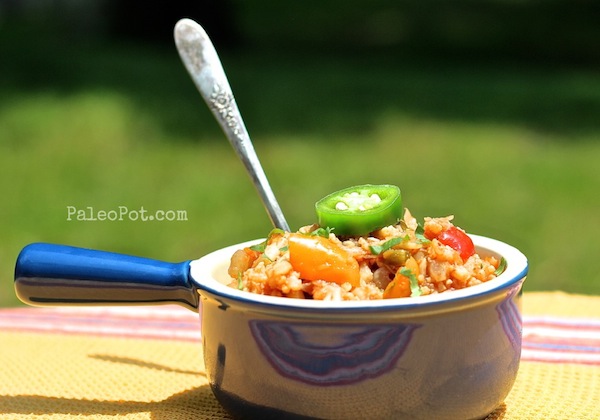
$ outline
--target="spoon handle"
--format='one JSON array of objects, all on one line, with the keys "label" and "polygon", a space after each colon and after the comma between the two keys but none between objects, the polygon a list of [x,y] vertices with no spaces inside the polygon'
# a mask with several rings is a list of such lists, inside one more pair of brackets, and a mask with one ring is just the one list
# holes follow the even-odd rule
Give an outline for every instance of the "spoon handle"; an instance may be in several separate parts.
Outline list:
[{"label": "spoon handle", "polygon": [[176,24],[174,32],[175,42],[181,58],[194,83],[223,130],[231,144],[248,171],[266,209],[273,226],[289,232],[289,227],[275,197],[257,156],[241,116],[228,81],[217,53],[207,34],[199,24],[189,19],[182,19]]}]

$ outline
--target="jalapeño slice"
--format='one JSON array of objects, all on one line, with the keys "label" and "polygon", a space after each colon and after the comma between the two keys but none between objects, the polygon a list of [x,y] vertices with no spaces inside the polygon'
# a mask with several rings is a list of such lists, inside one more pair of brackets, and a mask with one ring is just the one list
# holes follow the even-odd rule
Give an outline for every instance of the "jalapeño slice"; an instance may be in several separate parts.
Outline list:
[{"label": "jalape\u00f1o slice", "polygon": [[372,185],[368,184],[346,188],[328,195],[315,204],[318,219],[318,223],[321,227],[333,228],[336,235],[343,236],[364,235],[386,226],[396,224],[402,216],[402,203],[400,190],[397,186],[389,185]]}]

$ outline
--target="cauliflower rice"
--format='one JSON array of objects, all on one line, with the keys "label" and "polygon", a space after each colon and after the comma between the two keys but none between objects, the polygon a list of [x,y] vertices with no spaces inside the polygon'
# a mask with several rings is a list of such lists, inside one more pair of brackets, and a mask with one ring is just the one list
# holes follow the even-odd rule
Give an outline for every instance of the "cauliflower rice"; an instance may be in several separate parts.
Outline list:
[{"label": "cauliflower rice", "polygon": [[[427,295],[466,288],[494,279],[502,270],[502,262],[493,256],[482,258],[475,252],[464,260],[460,251],[439,241],[438,234],[453,226],[453,216],[438,218],[425,217],[422,227],[406,209],[403,219],[397,224],[379,229],[366,236],[350,237],[337,237],[334,232],[325,230],[316,225],[302,227],[297,233],[274,230],[262,245],[237,250],[232,257],[228,272],[232,279],[230,286],[252,293],[293,298],[325,300],[366,300]],[[322,266],[332,275],[323,274],[324,278],[309,272],[298,261],[298,256],[290,254],[291,241],[300,235],[307,238],[321,237],[319,244],[347,260],[321,261],[316,253],[314,264],[309,253],[307,264]],[[339,270],[355,273],[357,279],[347,281],[339,277]],[[342,261],[344,267],[340,267],[336,261]]]}]

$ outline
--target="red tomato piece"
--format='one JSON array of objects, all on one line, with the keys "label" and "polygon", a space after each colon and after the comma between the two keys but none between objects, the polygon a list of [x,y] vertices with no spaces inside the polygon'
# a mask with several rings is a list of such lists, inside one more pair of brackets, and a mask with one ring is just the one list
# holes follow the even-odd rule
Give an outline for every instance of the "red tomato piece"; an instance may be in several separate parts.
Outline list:
[{"label": "red tomato piece", "polygon": [[463,261],[465,261],[475,253],[475,247],[470,237],[463,231],[455,226],[452,226],[444,230],[436,237],[441,243],[449,246],[455,250],[458,251]]}]

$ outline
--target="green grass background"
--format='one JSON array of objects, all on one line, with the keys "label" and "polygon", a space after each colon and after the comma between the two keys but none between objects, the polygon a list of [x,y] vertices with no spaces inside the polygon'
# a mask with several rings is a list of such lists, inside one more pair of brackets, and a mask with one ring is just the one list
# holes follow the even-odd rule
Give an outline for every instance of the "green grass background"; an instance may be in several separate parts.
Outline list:
[{"label": "green grass background", "polygon": [[[600,294],[600,221],[600,72],[586,68],[530,63],[424,59],[407,56],[266,52],[242,51],[222,53],[222,59],[244,118],[268,177],[292,228],[314,222],[314,202],[333,190],[360,183],[393,183],[401,187],[405,204],[417,217],[455,215],[455,222],[468,231],[506,241],[526,253],[531,267],[525,290],[558,290],[591,294]],[[272,227],[246,173],[191,82],[173,48],[63,44],[49,37],[40,42],[1,38],[0,47],[0,306],[18,305],[12,286],[15,259],[23,246],[36,240],[128,253],[171,261],[194,259],[222,246],[264,236]],[[123,205],[133,210],[186,210],[188,221],[159,222],[123,221],[67,221],[67,206],[111,211]]]}]

